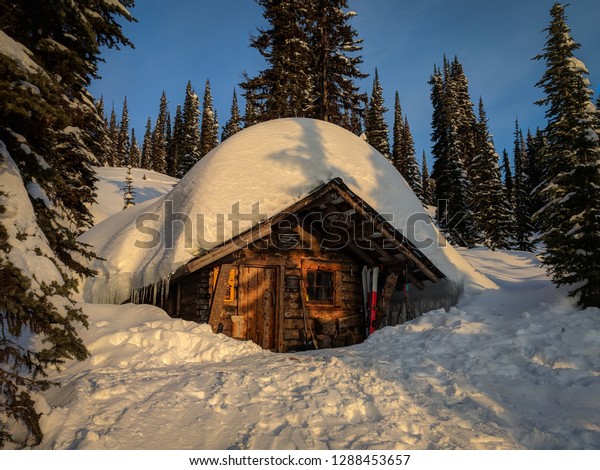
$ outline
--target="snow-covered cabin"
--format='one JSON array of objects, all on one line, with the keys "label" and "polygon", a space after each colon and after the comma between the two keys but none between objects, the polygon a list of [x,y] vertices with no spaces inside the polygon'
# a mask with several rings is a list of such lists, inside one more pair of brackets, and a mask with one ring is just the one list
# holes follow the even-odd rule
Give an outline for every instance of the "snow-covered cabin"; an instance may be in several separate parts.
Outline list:
[{"label": "snow-covered cabin", "polygon": [[227,140],[202,159],[167,195],[112,216],[83,237],[104,260],[95,263],[101,274],[84,285],[86,301],[151,303],[161,306],[173,317],[209,323],[214,331],[255,342],[268,350],[285,351],[348,345],[363,341],[366,333],[361,276],[364,266],[381,268],[377,326],[401,323],[431,309],[454,305],[465,286],[484,288],[494,285],[475,271],[441,237],[415,195],[391,164],[363,140],[334,124],[308,119],[282,119],[251,126]]}]

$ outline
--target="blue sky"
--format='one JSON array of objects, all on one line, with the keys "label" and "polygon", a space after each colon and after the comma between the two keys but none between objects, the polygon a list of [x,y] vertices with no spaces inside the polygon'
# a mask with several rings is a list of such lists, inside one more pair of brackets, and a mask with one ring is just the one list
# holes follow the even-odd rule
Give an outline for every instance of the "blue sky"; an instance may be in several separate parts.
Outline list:
[{"label": "blue sky", "polygon": [[[542,50],[545,40],[543,29],[549,24],[549,10],[555,0],[349,0],[350,8],[358,14],[351,22],[363,40],[363,71],[371,75],[359,85],[370,93],[374,69],[378,68],[388,112],[387,121],[391,128],[394,93],[398,90],[404,114],[408,115],[418,158],[425,149],[431,165],[429,134],[431,117],[430,89],[427,83],[435,63],[441,64],[444,54],[450,57],[458,56],[469,80],[472,101],[476,104],[482,95],[498,152],[505,148],[511,153],[515,117],[524,129],[544,126],[544,110],[532,103],[543,95],[534,85],[544,73],[543,63],[530,60]],[[139,0],[132,12],[139,22],[124,25],[125,34],[135,43],[135,49],[109,50],[104,53],[105,63],[100,66],[101,79],[92,83],[91,92],[97,98],[104,96],[108,113],[113,102],[119,117],[123,99],[127,95],[130,123],[140,140],[148,117],[156,118],[161,92],[165,90],[173,114],[176,105],[182,103],[186,84],[189,79],[201,97],[206,79],[210,79],[213,98],[221,126],[228,120],[233,89],[239,84],[243,70],[252,74],[266,66],[257,51],[249,46],[249,37],[264,23],[259,6],[252,0],[179,0],[168,2],[157,0]],[[571,0],[567,15],[574,39],[583,45],[576,55],[587,65],[593,90],[598,93],[600,82],[600,2],[596,0]]]}]

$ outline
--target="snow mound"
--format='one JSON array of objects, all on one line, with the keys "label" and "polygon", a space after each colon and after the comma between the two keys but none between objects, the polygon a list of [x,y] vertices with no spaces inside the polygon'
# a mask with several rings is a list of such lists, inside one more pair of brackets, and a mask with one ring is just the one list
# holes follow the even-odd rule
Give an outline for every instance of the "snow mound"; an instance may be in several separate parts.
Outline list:
[{"label": "snow mound", "polygon": [[384,216],[425,254],[447,277],[450,282],[479,290],[497,287],[470,266],[439,234],[416,196],[392,164],[367,143],[345,129],[324,121],[291,118],[271,121],[253,126],[231,137],[212,151],[193,167],[171,192],[144,208],[126,211],[118,220],[109,218],[83,236],[82,241],[91,244],[103,261],[92,266],[102,274],[84,285],[84,297],[89,303],[122,302],[129,297],[132,289],[156,283],[202,252],[218,245],[235,234],[235,225],[230,216],[237,211],[243,216],[238,228],[242,231],[284,210],[333,178],[340,177],[349,188]]},{"label": "snow mound", "polygon": [[224,335],[215,335],[209,326],[170,318],[164,311],[154,306],[128,304],[117,307],[109,305],[78,304],[88,317],[89,329],[81,328],[79,333],[92,357],[81,363],[73,362],[69,368],[70,372],[79,371],[125,369],[129,371],[144,369],[150,369],[181,364],[224,362],[235,359],[243,355],[264,354],[264,350],[253,343],[234,340]]}]

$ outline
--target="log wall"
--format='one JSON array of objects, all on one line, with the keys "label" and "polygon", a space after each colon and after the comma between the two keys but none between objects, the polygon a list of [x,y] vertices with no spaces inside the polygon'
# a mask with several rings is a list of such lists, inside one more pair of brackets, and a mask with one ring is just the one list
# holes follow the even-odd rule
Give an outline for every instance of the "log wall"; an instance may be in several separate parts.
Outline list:
[{"label": "log wall", "polygon": [[[277,273],[275,306],[277,318],[273,323],[275,343],[271,349],[282,352],[345,346],[362,342],[364,338],[364,322],[361,311],[362,301],[362,289],[360,281],[359,265],[342,252],[300,249],[280,250],[272,247],[268,249],[242,249],[237,259],[226,264],[208,267],[190,274],[179,280],[170,289],[170,316],[202,323],[209,323],[214,331],[241,339],[253,339],[252,331],[248,331],[247,306],[240,304],[246,297],[237,290],[234,301],[224,303],[222,298],[229,272],[234,266],[238,271],[244,267],[254,267],[275,268]],[[334,271],[334,302],[327,304],[306,301],[306,270],[315,267]],[[299,276],[300,287],[296,292],[285,287],[287,276]]]}]

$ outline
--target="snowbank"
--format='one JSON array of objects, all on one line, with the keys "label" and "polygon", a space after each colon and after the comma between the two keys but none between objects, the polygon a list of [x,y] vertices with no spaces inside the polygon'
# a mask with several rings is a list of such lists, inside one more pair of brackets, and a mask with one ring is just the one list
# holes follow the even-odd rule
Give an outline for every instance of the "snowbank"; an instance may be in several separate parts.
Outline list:
[{"label": "snowbank", "polygon": [[149,305],[83,305],[91,326],[80,333],[93,356],[83,363],[69,362],[63,372],[51,376],[64,386],[47,391],[39,401],[45,438],[42,449],[531,449],[600,449],[600,340],[599,309],[577,310],[564,289],[555,289],[534,255],[518,252],[492,252],[482,249],[464,251],[463,255],[498,283],[499,289],[489,289],[474,298],[463,297],[459,305],[448,312],[432,311],[409,323],[376,331],[366,342],[351,347],[291,354],[277,354],[262,350],[258,346],[211,333],[208,326],[168,318],[163,311]]},{"label": "snowbank", "polygon": [[73,362],[70,368],[70,372],[89,370],[95,371],[125,369],[130,370],[159,368],[169,365],[230,361],[243,355],[264,354],[262,348],[251,342],[241,342],[220,334],[213,334],[210,326],[172,319],[162,310],[154,306],[126,304],[117,308],[113,305],[78,304],[88,316],[90,325],[88,330],[81,328],[79,332],[84,339],[91,356],[88,360],[79,363]]},{"label": "snowbank", "polygon": [[[407,236],[454,283],[472,289],[495,288],[494,284],[478,273],[440,236],[417,198],[404,180],[387,160],[362,139],[337,126],[321,121],[306,119],[280,119],[253,126],[226,140],[196,164],[172,191],[142,210],[123,212],[129,217],[109,218],[83,236],[81,240],[94,246],[97,254],[107,260],[93,267],[104,275],[87,281],[84,292],[85,301],[118,303],[130,297],[131,289],[156,283],[199,254],[231,238],[234,228],[229,216],[237,205],[241,214],[253,214],[252,205],[258,203],[259,210],[239,226],[242,231],[266,218],[277,214],[333,178],[340,177],[348,186]],[[143,211],[143,222],[136,230],[134,221]]]}]

